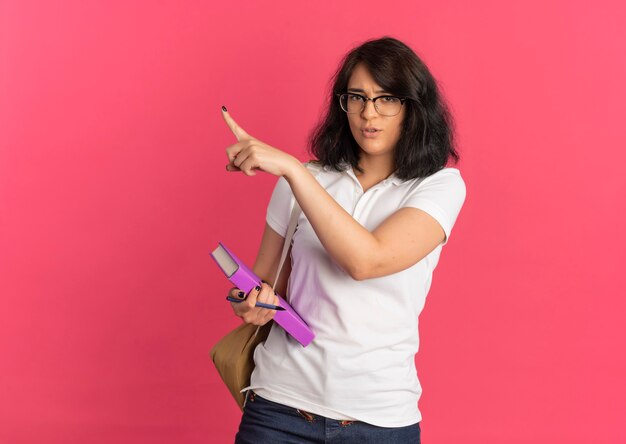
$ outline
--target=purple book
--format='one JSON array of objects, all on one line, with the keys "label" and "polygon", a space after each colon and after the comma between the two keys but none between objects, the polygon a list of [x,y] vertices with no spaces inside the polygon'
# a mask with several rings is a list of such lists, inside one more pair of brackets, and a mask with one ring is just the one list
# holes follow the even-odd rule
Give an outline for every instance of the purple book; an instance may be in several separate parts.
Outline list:
[{"label": "purple book", "polygon": [[[261,279],[241,261],[220,241],[219,246],[210,254],[229,280],[238,288],[247,294],[254,288],[261,285]],[[276,311],[273,319],[286,331],[305,347],[312,341],[315,335],[308,326],[296,312],[281,296],[277,294],[279,301],[278,305],[284,308],[284,311]]]}]

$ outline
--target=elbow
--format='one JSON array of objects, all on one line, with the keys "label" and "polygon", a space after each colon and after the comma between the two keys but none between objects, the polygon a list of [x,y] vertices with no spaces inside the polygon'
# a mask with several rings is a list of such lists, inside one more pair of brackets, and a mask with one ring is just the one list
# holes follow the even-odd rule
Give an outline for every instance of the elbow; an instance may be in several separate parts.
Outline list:
[{"label": "elbow", "polygon": [[360,273],[352,273],[351,276],[353,280],[358,281],[362,281],[368,278],[365,275],[365,274],[358,272]]},{"label": "elbow", "polygon": [[349,274],[351,278],[357,281],[361,281],[369,278],[369,271],[367,265],[363,263],[359,263],[357,264],[353,264],[349,269]]},{"label": "elbow", "polygon": [[358,243],[359,247],[350,249],[348,254],[342,254],[337,259],[342,268],[353,280],[360,281],[371,278],[373,270],[375,269],[378,261],[378,254],[379,248],[378,241],[372,236],[367,239],[360,239]]},{"label": "elbow", "polygon": [[376,247],[370,244],[364,251],[366,253],[351,255],[351,261],[345,268],[352,279],[359,281],[370,279],[376,267],[376,256],[373,251],[376,251]]}]

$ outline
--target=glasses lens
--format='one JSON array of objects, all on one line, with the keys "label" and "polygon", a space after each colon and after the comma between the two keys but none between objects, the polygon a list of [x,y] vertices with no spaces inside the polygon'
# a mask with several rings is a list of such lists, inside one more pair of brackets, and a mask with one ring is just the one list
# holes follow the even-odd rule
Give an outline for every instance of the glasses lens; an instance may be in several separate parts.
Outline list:
[{"label": "glasses lens", "polygon": [[384,96],[376,99],[375,104],[377,110],[381,115],[388,116],[394,116],[400,113],[402,106],[401,100],[399,98],[391,96]]},{"label": "glasses lens", "polygon": [[340,97],[340,103],[341,107],[345,112],[350,113],[360,113],[363,108],[363,100],[361,96],[353,94],[342,94]]}]

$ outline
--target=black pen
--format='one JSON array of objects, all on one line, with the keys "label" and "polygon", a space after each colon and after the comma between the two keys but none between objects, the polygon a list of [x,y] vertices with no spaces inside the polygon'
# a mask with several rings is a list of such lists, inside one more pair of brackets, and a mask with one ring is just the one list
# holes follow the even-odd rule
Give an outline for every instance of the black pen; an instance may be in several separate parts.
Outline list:
[{"label": "black pen", "polygon": [[[257,307],[271,309],[279,311],[283,311],[285,310],[283,307],[270,304],[263,303],[257,301],[255,305]],[[240,303],[244,301],[246,299],[241,299],[235,298],[229,295],[226,298],[228,301],[236,303]]]}]

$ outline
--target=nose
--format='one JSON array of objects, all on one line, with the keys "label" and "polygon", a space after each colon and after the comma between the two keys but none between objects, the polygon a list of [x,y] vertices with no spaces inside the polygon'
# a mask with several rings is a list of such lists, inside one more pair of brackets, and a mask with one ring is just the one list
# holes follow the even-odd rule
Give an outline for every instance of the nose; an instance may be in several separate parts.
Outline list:
[{"label": "nose", "polygon": [[377,116],[378,113],[375,107],[375,106],[374,102],[370,99],[365,101],[364,107],[361,113],[363,117],[367,119],[369,116],[369,118]]}]

